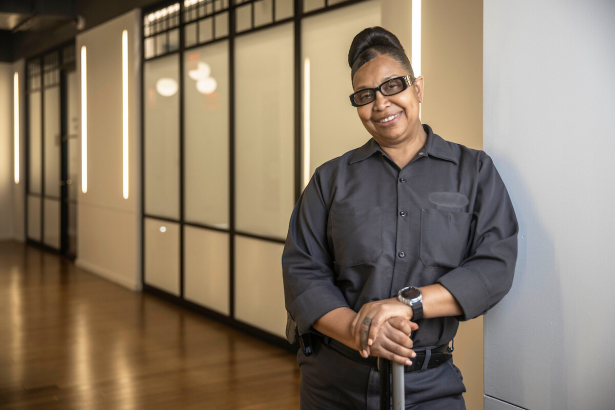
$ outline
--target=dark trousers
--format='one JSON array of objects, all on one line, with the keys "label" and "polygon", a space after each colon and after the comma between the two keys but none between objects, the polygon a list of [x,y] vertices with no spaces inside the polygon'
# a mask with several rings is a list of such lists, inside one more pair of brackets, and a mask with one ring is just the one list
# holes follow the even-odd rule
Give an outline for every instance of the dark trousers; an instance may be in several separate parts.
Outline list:
[{"label": "dark trousers", "polygon": [[[307,357],[300,348],[296,358],[301,372],[300,396],[301,410],[340,410],[345,409],[380,410],[379,370],[351,360],[323,343],[316,341],[313,346],[313,353]],[[466,391],[461,373],[451,360],[435,368],[405,373],[405,410],[466,410],[462,393]]]}]

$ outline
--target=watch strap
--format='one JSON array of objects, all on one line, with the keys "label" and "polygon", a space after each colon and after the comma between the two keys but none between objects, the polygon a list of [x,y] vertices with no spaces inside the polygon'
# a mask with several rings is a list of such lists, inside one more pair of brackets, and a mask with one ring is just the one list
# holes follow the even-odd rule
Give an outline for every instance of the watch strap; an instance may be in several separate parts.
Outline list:
[{"label": "watch strap", "polygon": [[413,312],[413,316],[412,321],[415,322],[423,318],[423,308],[422,301],[418,301],[411,304],[411,305]]}]

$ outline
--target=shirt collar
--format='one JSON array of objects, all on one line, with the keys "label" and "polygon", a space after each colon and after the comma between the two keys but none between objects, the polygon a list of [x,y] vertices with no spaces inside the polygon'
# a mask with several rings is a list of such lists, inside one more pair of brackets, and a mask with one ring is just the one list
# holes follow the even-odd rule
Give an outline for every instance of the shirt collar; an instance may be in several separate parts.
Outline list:
[{"label": "shirt collar", "polygon": [[[424,148],[428,156],[430,156],[450,161],[458,165],[458,160],[450,145],[451,143],[445,140],[433,132],[431,127],[426,124],[421,124],[427,134],[427,139]],[[369,157],[379,151],[383,155],[387,155],[378,144],[373,137],[354,152],[349,159],[348,164],[352,164],[363,160]]]}]

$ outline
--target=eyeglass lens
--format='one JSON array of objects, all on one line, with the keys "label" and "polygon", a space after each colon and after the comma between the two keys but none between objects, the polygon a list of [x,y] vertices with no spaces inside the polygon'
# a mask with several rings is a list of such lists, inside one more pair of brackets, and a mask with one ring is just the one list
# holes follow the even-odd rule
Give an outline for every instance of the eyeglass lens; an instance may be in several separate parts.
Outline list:
[{"label": "eyeglass lens", "polygon": [[[380,89],[383,95],[390,96],[398,93],[403,91],[403,79],[399,78],[395,78],[381,85]],[[354,94],[354,99],[357,104],[366,104],[372,102],[375,98],[375,94],[374,89],[366,89],[358,92]]]}]

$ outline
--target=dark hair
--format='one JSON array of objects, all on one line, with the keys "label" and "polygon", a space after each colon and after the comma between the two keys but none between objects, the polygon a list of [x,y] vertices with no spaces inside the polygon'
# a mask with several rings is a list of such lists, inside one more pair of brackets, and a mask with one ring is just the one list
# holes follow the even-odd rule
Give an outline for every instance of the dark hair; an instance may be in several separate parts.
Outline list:
[{"label": "dark hair", "polygon": [[354,37],[348,55],[348,62],[351,69],[351,80],[353,79],[356,72],[359,68],[369,61],[381,55],[388,55],[394,58],[410,75],[413,83],[415,79],[413,70],[410,62],[399,40],[394,34],[379,26],[366,28]]}]

